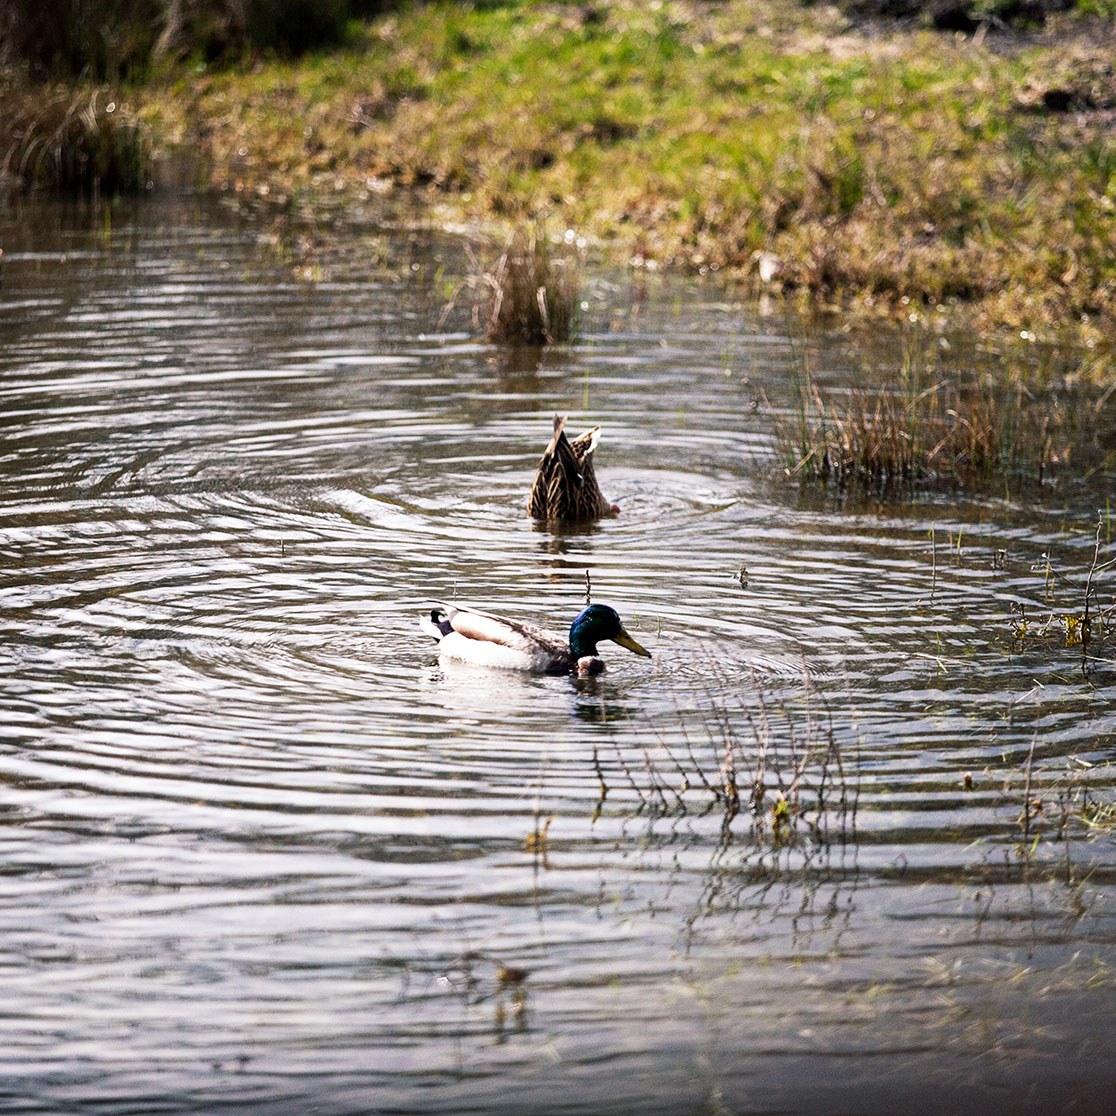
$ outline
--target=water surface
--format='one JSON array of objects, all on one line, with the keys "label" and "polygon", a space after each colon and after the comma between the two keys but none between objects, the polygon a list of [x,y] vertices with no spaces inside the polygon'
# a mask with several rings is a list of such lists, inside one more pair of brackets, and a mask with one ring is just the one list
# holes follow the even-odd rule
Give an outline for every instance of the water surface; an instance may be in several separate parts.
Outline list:
[{"label": "water surface", "polygon": [[[1080,609],[1109,476],[1007,499],[936,496],[891,506],[802,496],[778,474],[771,421],[805,359],[821,384],[845,384],[860,358],[847,339],[776,314],[765,318],[712,283],[591,274],[582,340],[549,352],[504,353],[471,337],[463,313],[438,321],[462,249],[432,234],[367,232],[301,245],[207,203],[165,201],[96,217],[40,206],[3,212],[0,311],[0,958],[4,980],[0,1098],[15,1112],[767,1112],[1101,1112],[1114,1083],[1114,837],[1079,821],[1084,804],[1113,802],[1116,719],[1112,645],[1099,642],[1087,677],[1061,618]],[[611,649],[602,679],[532,678],[439,662],[416,620],[432,599],[463,599],[563,629],[584,601],[589,570],[593,598],[615,605],[654,660]],[[597,476],[622,515],[589,529],[556,534],[523,514],[534,466],[557,411],[576,429],[603,424]],[[737,815],[705,785],[723,787],[728,754],[745,802]],[[801,810],[784,825],[771,812],[780,790]],[[746,807],[756,777],[768,787],[758,815]],[[1102,605],[1114,601],[1109,570],[1097,576]]]}]

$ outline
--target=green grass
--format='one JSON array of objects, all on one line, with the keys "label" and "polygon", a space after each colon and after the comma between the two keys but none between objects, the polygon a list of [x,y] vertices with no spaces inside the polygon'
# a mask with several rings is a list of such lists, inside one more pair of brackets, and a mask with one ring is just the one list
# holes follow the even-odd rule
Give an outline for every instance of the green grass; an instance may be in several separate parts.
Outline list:
[{"label": "green grass", "polygon": [[[1116,101],[1109,56],[1075,21],[1063,21],[1061,37],[974,42],[955,35],[890,27],[866,35],[831,7],[782,0],[668,1],[656,7],[624,0],[611,5],[429,3],[405,8],[350,29],[347,47],[300,58],[189,72],[139,89],[146,117],[164,142],[182,141],[204,154],[213,186],[252,195],[353,198],[386,187],[424,191],[444,216],[518,225],[542,218],[575,228],[602,246],[678,268],[714,267],[755,284],[754,259],[760,250],[780,257],[783,288],[873,313],[956,305],[986,324],[1092,344],[1103,355],[1116,326],[1116,152],[1110,120]],[[1056,114],[1043,107],[1043,92],[1056,87],[1087,92],[1096,110]]]}]

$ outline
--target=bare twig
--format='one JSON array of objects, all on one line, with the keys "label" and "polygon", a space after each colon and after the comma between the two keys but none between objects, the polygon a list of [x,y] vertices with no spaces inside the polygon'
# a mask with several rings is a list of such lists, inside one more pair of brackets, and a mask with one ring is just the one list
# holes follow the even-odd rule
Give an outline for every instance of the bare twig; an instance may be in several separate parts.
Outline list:
[{"label": "bare twig", "polygon": [[1093,559],[1088,574],[1086,583],[1084,609],[1081,624],[1082,659],[1081,664],[1083,676],[1088,678],[1088,654],[1090,639],[1090,628],[1091,624],[1090,609],[1094,578],[1098,568],[1101,542],[1102,518],[1098,515]]}]

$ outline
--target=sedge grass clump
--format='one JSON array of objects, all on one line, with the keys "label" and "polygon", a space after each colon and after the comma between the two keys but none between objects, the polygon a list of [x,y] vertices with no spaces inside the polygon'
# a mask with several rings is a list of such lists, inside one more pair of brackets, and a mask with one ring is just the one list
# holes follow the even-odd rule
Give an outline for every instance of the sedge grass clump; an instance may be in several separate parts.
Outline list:
[{"label": "sedge grass clump", "polygon": [[893,382],[870,389],[858,384],[843,392],[823,392],[808,375],[796,380],[794,405],[776,419],[776,439],[787,474],[803,484],[884,496],[935,486],[972,491],[1023,483],[1042,487],[1056,470],[1076,465],[1085,475],[1096,447],[1095,411],[1049,392],[1040,395],[1028,390],[1018,376],[1002,382],[989,375],[957,376],[917,369],[907,362]]},{"label": "sedge grass clump", "polygon": [[4,120],[0,146],[0,178],[11,180],[24,187],[45,186],[61,192],[100,190],[114,192],[130,192],[145,189],[151,175],[152,149],[147,127],[104,89],[58,90],[43,95],[43,91],[11,92],[0,98],[0,116]]},{"label": "sedge grass clump", "polygon": [[1005,456],[1000,434],[1004,421],[991,397],[966,397],[954,387],[940,382],[911,399],[902,393],[853,388],[840,404],[811,384],[802,397],[793,427],[789,423],[779,432],[788,473],[804,482],[814,482],[841,490],[858,489],[866,492],[889,493],[935,480],[948,480],[963,488],[989,482]]},{"label": "sedge grass clump", "polygon": [[473,310],[474,324],[489,340],[512,344],[541,345],[569,342],[577,335],[580,313],[581,263],[575,244],[565,243],[563,249],[555,249],[541,229],[517,230],[508,237],[492,266],[480,265],[473,282],[478,298]]}]

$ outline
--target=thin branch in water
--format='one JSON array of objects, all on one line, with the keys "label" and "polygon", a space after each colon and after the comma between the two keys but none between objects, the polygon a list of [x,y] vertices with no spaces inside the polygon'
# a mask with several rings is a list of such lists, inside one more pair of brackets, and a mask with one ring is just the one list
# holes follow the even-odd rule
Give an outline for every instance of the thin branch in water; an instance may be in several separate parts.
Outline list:
[{"label": "thin branch in water", "polygon": [[1081,624],[1081,641],[1082,647],[1081,666],[1083,677],[1088,678],[1088,655],[1091,623],[1090,608],[1094,579],[1098,566],[1101,542],[1102,518],[1098,515],[1093,559],[1088,574],[1086,583],[1084,608]]}]

